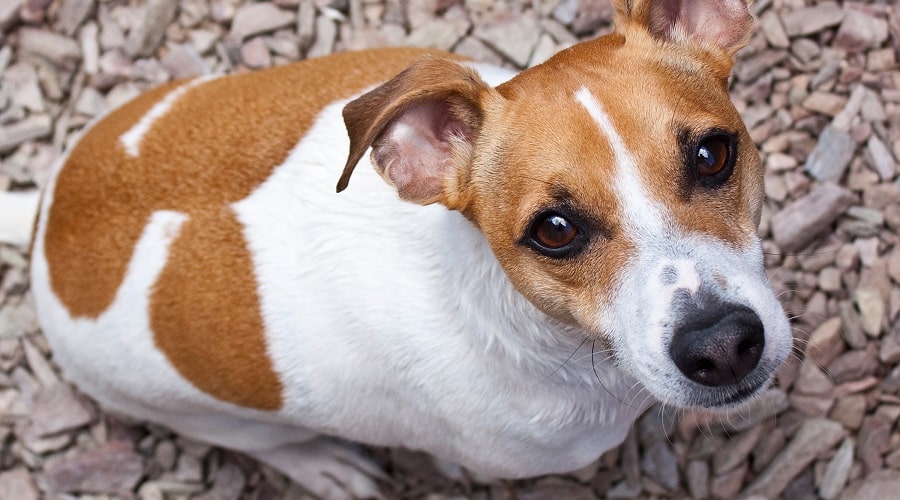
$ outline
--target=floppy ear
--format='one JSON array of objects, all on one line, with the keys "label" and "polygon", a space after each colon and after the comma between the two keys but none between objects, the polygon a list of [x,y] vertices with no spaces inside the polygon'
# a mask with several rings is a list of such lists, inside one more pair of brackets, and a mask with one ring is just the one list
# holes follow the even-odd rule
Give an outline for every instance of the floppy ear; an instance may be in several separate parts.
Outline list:
[{"label": "floppy ear", "polygon": [[337,187],[338,193],[346,188],[354,168],[371,145],[373,165],[384,179],[396,188],[401,198],[425,205],[441,200],[445,188],[454,177],[465,173],[471,158],[473,144],[481,128],[484,112],[482,103],[485,93],[494,91],[472,70],[450,61],[429,56],[421,59],[392,79],[346,105],[343,114],[350,141],[349,157]]},{"label": "floppy ear", "polygon": [[749,2],[745,0],[613,0],[616,11],[616,29],[623,33],[629,26],[637,24],[641,26],[657,39],[679,41],[696,40],[707,46],[718,48],[731,56],[748,43],[756,26],[755,18],[749,13]]}]

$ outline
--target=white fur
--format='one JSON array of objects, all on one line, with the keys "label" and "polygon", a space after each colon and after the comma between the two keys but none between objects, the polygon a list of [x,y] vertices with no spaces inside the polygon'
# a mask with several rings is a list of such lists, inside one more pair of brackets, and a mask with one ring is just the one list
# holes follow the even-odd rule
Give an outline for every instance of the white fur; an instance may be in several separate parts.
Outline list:
[{"label": "white fur", "polygon": [[39,191],[13,192],[1,191],[0,196],[0,236],[0,241],[10,244],[24,247],[29,244],[36,215],[38,210],[40,195]]},{"label": "white fur", "polygon": [[634,159],[600,102],[586,87],[582,87],[575,93],[575,98],[590,114],[608,141],[616,160],[615,181],[615,190],[622,214],[627,219],[621,222],[632,238],[638,240],[662,234],[667,212],[662,204],[648,193]]},{"label": "white fur", "polygon": [[[614,344],[625,353],[622,357],[627,369],[636,375],[657,398],[675,405],[691,406],[690,397],[695,385],[684,377],[675,365],[667,351],[679,318],[674,314],[672,296],[677,289],[686,289],[693,297],[697,276],[702,286],[714,291],[725,302],[749,307],[761,318],[765,331],[765,346],[761,360],[771,371],[787,357],[792,340],[790,329],[781,307],[768,284],[761,265],[753,265],[759,253],[758,242],[741,252],[711,238],[673,233],[670,237],[649,248],[642,249],[637,259],[626,267],[620,287],[616,291],[613,306],[601,312],[604,325],[610,325]],[[690,261],[691,278],[671,285],[661,285],[660,263],[675,259],[683,265]],[[716,278],[716,274],[727,277],[727,285],[722,286]]]}]

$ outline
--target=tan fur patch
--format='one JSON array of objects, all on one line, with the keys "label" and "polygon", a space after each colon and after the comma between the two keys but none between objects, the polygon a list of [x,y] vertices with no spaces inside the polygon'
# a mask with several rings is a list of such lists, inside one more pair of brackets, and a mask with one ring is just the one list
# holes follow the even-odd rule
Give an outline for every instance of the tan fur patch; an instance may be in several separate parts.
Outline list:
[{"label": "tan fur patch", "polygon": [[79,141],[57,178],[53,201],[49,212],[44,244],[52,288],[73,317],[97,317],[110,305],[121,282],[134,247],[154,207],[149,202],[130,210],[129,198],[141,184],[134,167],[139,161],[126,158],[117,138],[124,133],[159,100],[183,82],[176,82],[163,85],[140,96],[126,106],[111,113]]},{"label": "tan fur patch", "polygon": [[[153,291],[150,323],[157,344],[181,374],[210,395],[239,405],[266,410],[277,410],[281,405],[282,384],[272,369],[261,334],[264,328],[252,270],[253,264],[244,246],[234,244],[242,240],[242,227],[228,207],[206,213],[195,213],[183,224],[179,236],[170,248],[169,263],[159,277]],[[239,294],[222,291],[244,291]]]},{"label": "tan fur patch", "polygon": [[[203,391],[236,404],[269,410],[281,407],[281,385],[268,358],[252,259],[229,205],[246,197],[269,176],[310,127],[317,113],[328,103],[350,96],[401,71],[425,51],[414,49],[386,49],[342,54],[258,72],[217,79],[189,89],[144,134],[138,157],[128,157],[119,139],[158,102],[184,82],[173,82],[154,89],[107,116],[76,145],[58,177],[44,242],[52,288],[73,317],[96,318],[108,308],[122,282],[136,243],[152,212],[171,209],[189,215],[153,293],[150,312],[155,341],[179,372]],[[336,178],[340,173],[336,157]]]}]

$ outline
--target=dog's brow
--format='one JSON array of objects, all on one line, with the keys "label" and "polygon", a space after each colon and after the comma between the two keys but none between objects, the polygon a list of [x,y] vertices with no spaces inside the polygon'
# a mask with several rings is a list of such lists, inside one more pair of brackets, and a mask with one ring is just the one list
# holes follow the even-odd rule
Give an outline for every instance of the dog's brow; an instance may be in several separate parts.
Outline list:
[{"label": "dog's brow", "polygon": [[574,197],[566,186],[562,184],[557,182],[553,186],[551,190],[551,195],[556,202],[565,203],[569,203]]}]

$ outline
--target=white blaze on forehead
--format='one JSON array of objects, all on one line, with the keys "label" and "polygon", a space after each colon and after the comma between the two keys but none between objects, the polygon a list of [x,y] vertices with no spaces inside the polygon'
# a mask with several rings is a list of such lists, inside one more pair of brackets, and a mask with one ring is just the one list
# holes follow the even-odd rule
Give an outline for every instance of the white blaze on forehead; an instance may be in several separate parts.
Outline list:
[{"label": "white blaze on forehead", "polygon": [[639,234],[650,235],[660,235],[664,233],[665,208],[649,194],[640,176],[636,163],[600,102],[596,98],[587,88],[582,87],[575,94],[575,99],[583,106],[598,125],[602,133],[606,136],[616,161],[615,190],[624,218],[623,225],[632,236]]},{"label": "white blaze on forehead", "polygon": [[166,95],[163,99],[158,102],[134,125],[126,132],[120,136],[119,140],[128,155],[132,157],[138,157],[140,153],[140,143],[155,121],[167,114],[177,100],[190,89],[200,84],[208,81],[217,77],[215,74],[196,78],[185,84],[178,87]]}]

